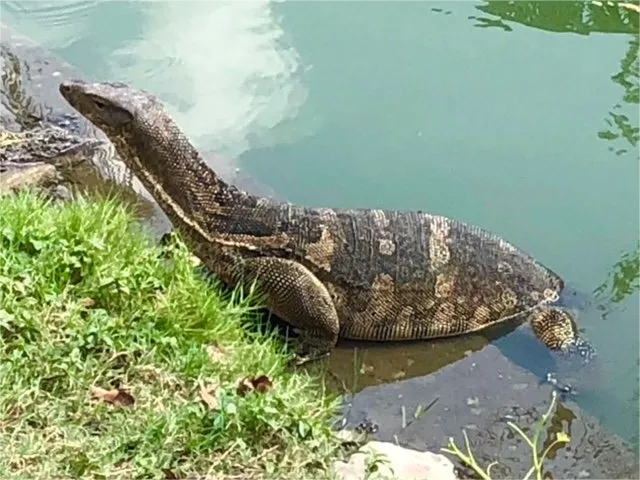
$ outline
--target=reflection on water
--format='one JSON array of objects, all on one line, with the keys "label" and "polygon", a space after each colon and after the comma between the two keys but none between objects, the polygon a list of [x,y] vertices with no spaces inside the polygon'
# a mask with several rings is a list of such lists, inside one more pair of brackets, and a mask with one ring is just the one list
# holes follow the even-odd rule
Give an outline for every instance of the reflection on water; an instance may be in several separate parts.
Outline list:
[{"label": "reflection on water", "polygon": [[[616,2],[574,1],[551,2],[547,1],[488,1],[475,7],[479,10],[488,14],[497,16],[501,19],[552,32],[567,32],[585,35],[596,33],[619,33],[638,34],[638,11]],[[489,21],[497,22],[494,18],[473,17],[481,23],[477,26],[486,26]]]},{"label": "reflection on water", "polygon": [[639,288],[640,266],[640,243],[633,252],[627,252],[623,253],[619,261],[614,265],[610,274],[606,281],[601,284],[596,290],[597,294],[605,298],[605,302],[610,303],[617,304],[626,300],[631,296],[637,293]]},{"label": "reflection on water", "polygon": [[[251,142],[285,119],[295,116],[298,108],[306,100],[306,89],[295,78],[298,68],[297,54],[293,48],[280,46],[280,39],[284,33],[273,15],[269,2],[262,1],[246,2],[193,2],[187,10],[181,2],[163,2],[161,7],[150,9],[144,30],[139,37],[113,52],[110,57],[116,71],[126,72],[129,78],[157,93],[175,107],[174,112],[179,123],[195,140],[237,156],[250,147]],[[220,145],[220,139],[224,139],[224,145]]]},{"label": "reflection on water", "polygon": [[[611,141],[615,144],[628,143],[636,150],[640,139],[640,130],[637,123],[637,109],[640,102],[639,97],[639,38],[637,34],[629,40],[629,48],[625,56],[620,63],[620,71],[611,78],[617,83],[624,88],[623,103],[616,103],[605,120],[608,128],[598,132],[599,137]],[[608,149],[618,155],[626,154],[628,145],[624,147],[616,147],[612,146]],[[636,120],[630,120],[629,115]]]},{"label": "reflection on water", "polygon": [[[638,243],[634,251],[626,252],[621,255],[620,259],[612,268],[607,279],[594,290],[601,310],[603,319],[616,321],[615,311],[626,311],[625,304],[629,304],[632,298],[637,298],[640,285],[640,243]],[[629,365],[620,365],[623,378],[633,378],[631,401],[633,405],[637,405],[640,398],[640,375],[639,371],[640,359],[637,359]],[[629,428],[629,439],[637,448],[640,443],[640,431],[636,428]],[[640,418],[640,411],[636,408],[632,410],[635,418],[634,425],[638,425]]]},{"label": "reflection on water", "polygon": [[[235,157],[257,143],[269,142],[265,135],[276,125],[294,117],[307,97],[306,87],[298,80],[299,61],[296,49],[280,42],[284,33],[273,13],[272,2],[264,0],[247,2],[189,2],[187,8],[183,2],[3,2],[2,8],[13,18],[28,18],[32,28],[25,28],[22,32],[35,38],[49,48],[63,53],[66,58],[79,56],[94,60],[86,75],[98,79],[131,82],[156,94],[166,103],[180,125],[196,143]],[[47,29],[37,29],[39,22],[46,23]],[[288,141],[295,141],[295,136],[289,135]]]},{"label": "reflection on water", "polygon": [[[639,100],[638,72],[639,68],[638,59],[638,5],[622,2],[578,2],[520,1],[516,2],[490,1],[475,8],[488,14],[499,16],[498,20],[487,17],[472,17],[478,21],[477,27],[498,27],[508,31],[513,30],[503,20],[515,22],[532,27],[555,32],[568,32],[586,35],[597,33],[630,34],[629,47],[626,54],[620,63],[620,71],[610,78],[624,88],[623,103],[615,104],[604,121],[607,126],[596,134],[601,138],[613,142],[619,139],[625,140],[636,150],[640,136],[639,128],[637,124],[637,107]],[[628,147],[612,146],[608,149],[618,155],[628,153]],[[624,103],[634,105],[631,109]]]}]

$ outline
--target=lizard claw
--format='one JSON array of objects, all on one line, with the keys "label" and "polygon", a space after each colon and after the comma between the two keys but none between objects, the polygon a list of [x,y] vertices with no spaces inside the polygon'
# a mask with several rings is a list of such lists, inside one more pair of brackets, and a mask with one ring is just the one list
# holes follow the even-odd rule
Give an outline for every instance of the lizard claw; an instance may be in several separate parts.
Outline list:
[{"label": "lizard claw", "polygon": [[574,385],[570,383],[559,383],[554,373],[547,373],[545,381],[553,386],[556,391],[564,398],[568,396],[575,396],[578,392]]},{"label": "lizard claw", "polygon": [[360,433],[375,434],[379,431],[379,425],[369,420],[365,420],[361,422],[356,426],[355,430]]}]

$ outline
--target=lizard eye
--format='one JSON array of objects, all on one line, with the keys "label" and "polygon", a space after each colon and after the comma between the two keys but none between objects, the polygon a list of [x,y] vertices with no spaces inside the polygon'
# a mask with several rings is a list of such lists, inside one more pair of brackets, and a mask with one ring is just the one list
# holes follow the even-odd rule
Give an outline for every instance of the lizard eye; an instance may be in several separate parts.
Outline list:
[{"label": "lizard eye", "polygon": [[93,98],[93,101],[97,108],[98,107],[100,109],[107,107],[107,103],[102,100]]}]

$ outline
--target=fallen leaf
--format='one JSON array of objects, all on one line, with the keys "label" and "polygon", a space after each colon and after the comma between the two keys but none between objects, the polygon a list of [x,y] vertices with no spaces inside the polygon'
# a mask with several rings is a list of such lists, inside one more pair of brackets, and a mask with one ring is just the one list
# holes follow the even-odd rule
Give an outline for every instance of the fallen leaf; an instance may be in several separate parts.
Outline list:
[{"label": "fallen leaf", "polygon": [[252,381],[253,386],[255,390],[261,393],[265,393],[271,389],[273,385],[271,380],[266,375],[262,375]]},{"label": "fallen leaf", "polygon": [[618,6],[632,10],[637,12],[640,13],[640,6],[638,5],[624,2],[620,2],[619,4],[618,2]]},{"label": "fallen leaf", "polygon": [[102,400],[108,403],[116,405],[129,406],[135,404],[135,399],[128,392],[123,389],[118,388],[110,390],[106,390],[99,387],[92,387],[92,393],[95,398]]},{"label": "fallen leaf", "polygon": [[257,377],[247,376],[241,379],[238,385],[236,392],[239,396],[244,396],[251,391],[255,390],[261,393],[265,393],[270,390],[274,385],[267,375],[262,375]]},{"label": "fallen leaf", "polygon": [[218,363],[226,363],[228,358],[228,354],[225,348],[218,345],[210,345],[206,349],[209,357],[213,362]]},{"label": "fallen leaf", "polygon": [[164,479],[167,480],[177,480],[178,478],[171,470],[167,469],[162,469],[162,471],[164,475]]},{"label": "fallen leaf", "polygon": [[217,396],[218,384],[212,384],[206,387],[200,383],[200,396],[202,400],[210,410],[220,410],[220,405]]}]

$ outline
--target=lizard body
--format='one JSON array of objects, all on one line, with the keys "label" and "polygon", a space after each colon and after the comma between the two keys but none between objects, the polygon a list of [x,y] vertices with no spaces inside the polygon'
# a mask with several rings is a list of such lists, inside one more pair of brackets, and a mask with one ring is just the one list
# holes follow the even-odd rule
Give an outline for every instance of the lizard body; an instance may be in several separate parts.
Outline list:
[{"label": "lizard body", "polygon": [[120,83],[89,83],[73,81],[61,84],[60,91],[69,103],[109,136],[121,158],[147,188],[174,224],[188,239],[196,255],[229,286],[257,281],[271,311],[299,329],[304,344],[322,352],[330,349],[339,338],[385,341],[434,338],[469,333],[514,317],[528,316],[535,333],[550,349],[577,352],[587,359],[593,352],[590,344],[579,337],[575,323],[567,312],[553,305],[565,285],[559,276],[510,243],[482,229],[448,218],[427,213],[358,209],[309,208],[250,195],[224,182],[210,169],[155,96]]}]

